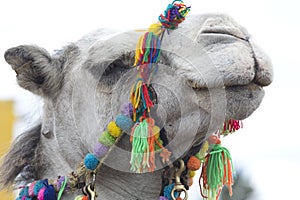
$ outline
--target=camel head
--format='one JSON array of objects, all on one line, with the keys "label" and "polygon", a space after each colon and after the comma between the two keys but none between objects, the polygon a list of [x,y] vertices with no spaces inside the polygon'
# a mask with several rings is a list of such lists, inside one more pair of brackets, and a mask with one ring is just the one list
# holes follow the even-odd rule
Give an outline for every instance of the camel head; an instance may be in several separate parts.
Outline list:
[{"label": "camel head", "polygon": [[[136,79],[136,70],[133,66],[135,49],[139,37],[142,33],[138,31],[119,32],[100,29],[87,35],[78,41],[67,46],[51,55],[44,49],[37,46],[24,45],[8,49],[4,55],[7,62],[17,74],[16,80],[20,86],[43,98],[43,114],[37,125],[18,137],[3,161],[1,168],[1,186],[7,186],[15,180],[26,181],[66,174],[75,169],[77,165],[93,147],[109,122],[119,113],[123,103],[128,102],[131,87]],[[157,103],[152,110],[151,114],[159,126],[164,128],[170,149],[175,159],[185,155],[195,146],[200,144],[220,127],[226,118],[240,120],[247,118],[259,107],[264,95],[263,87],[269,85],[272,81],[273,75],[270,61],[263,51],[252,42],[247,31],[227,15],[211,15],[189,16],[178,29],[165,33],[162,40],[161,53],[158,69],[151,82],[157,97]],[[121,139],[109,156],[102,171],[98,175],[100,196],[104,199],[125,199],[140,199],[150,199],[157,198],[159,191],[160,178],[160,170],[156,171],[152,174],[135,174],[129,172],[130,149],[129,134],[124,133]]]}]

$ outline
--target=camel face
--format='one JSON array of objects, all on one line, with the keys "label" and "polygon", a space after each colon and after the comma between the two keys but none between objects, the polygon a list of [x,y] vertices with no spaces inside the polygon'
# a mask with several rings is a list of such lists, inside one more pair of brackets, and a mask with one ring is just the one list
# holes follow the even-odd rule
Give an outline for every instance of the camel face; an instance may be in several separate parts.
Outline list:
[{"label": "camel face", "polygon": [[[270,61],[264,53],[250,41],[248,33],[240,26],[227,16],[221,15],[206,15],[204,16],[193,16],[186,19],[181,28],[164,35],[161,48],[162,53],[157,72],[151,82],[157,96],[158,102],[151,113],[159,125],[165,128],[170,145],[175,157],[180,157],[193,145],[202,142],[206,135],[215,132],[226,118],[245,119],[257,109],[263,98],[264,94],[263,87],[269,85],[272,81],[273,75]],[[118,113],[122,104],[129,101],[129,94],[131,86],[136,80],[136,69],[132,67],[137,40],[141,33],[135,31],[119,33],[105,30],[99,30],[85,36],[80,40],[51,55],[43,49],[35,46],[24,45],[7,50],[5,59],[17,73],[17,80],[20,86],[44,98],[44,109],[40,131],[45,137],[41,138],[44,154],[54,154],[60,163],[49,160],[54,167],[50,169],[44,169],[43,176],[66,173],[72,169],[93,146],[109,121],[113,120]],[[115,155],[114,159],[108,159],[107,165],[115,169],[126,170],[130,152],[130,146],[127,135],[121,140],[120,149]]]}]

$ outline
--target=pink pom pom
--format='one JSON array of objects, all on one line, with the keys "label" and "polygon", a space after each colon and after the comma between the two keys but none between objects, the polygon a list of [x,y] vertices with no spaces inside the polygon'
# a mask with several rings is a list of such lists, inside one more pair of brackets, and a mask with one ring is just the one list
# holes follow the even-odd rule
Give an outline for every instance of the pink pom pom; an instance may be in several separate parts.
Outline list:
[{"label": "pink pom pom", "polygon": [[39,191],[38,196],[38,200],[44,200],[44,193],[46,189],[46,187],[44,187]]},{"label": "pink pom pom", "polygon": [[28,189],[29,196],[33,197],[34,195],[34,188],[36,181],[32,182],[29,186],[29,191]]}]

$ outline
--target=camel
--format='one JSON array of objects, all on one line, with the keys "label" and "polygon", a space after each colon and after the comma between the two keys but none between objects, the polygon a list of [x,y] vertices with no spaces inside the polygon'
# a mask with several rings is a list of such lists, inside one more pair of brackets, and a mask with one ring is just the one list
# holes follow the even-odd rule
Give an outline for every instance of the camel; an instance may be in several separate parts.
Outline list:
[{"label": "camel", "polygon": [[[138,31],[119,32],[115,30],[99,29],[84,36],[76,42],[67,45],[51,54],[44,49],[34,45],[22,45],[8,49],[4,55],[6,61],[16,73],[17,84],[43,99],[43,113],[39,122],[16,138],[6,156],[2,159],[0,179],[1,189],[7,188],[13,184],[23,185],[38,179],[55,178],[60,175],[65,175],[75,170],[86,154],[93,151],[93,147],[109,122],[118,114],[123,103],[128,102],[130,89],[136,78],[136,69],[132,67],[137,40],[142,33]],[[159,126],[164,128],[166,138],[169,142],[168,148],[172,153],[172,162],[189,154],[193,148],[200,145],[221,126],[225,119],[243,120],[248,117],[259,107],[264,95],[263,87],[270,85],[273,78],[271,61],[261,48],[254,44],[247,30],[236,22],[229,16],[222,14],[189,15],[178,29],[166,32],[162,40],[161,53],[158,70],[151,84],[155,90],[158,100],[151,112]],[[161,187],[161,178],[165,165],[158,161],[157,168],[153,173],[131,173],[129,164],[131,147],[129,140],[130,134],[125,132],[109,153],[101,169],[97,171],[95,185],[99,199],[108,200],[113,199],[146,200],[159,199]],[[78,190],[63,195],[61,199],[73,199],[82,192]]]}]

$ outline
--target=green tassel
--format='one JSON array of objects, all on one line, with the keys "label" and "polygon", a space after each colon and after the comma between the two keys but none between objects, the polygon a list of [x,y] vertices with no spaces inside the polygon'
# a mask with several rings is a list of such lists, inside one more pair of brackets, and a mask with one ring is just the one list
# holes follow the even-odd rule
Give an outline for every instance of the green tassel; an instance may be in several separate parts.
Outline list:
[{"label": "green tassel", "polygon": [[210,153],[207,155],[206,160],[203,167],[203,171],[200,178],[203,180],[202,186],[206,190],[202,193],[204,193],[206,198],[210,200],[217,199],[220,194],[223,185],[227,185],[228,189],[229,189],[230,195],[232,195],[233,175],[232,176],[233,170],[232,161],[231,156],[228,150],[224,147],[223,147],[219,144],[214,144],[214,145]]},{"label": "green tassel", "polygon": [[138,124],[135,128],[132,137],[132,145],[131,160],[130,162],[132,171],[140,173],[144,171],[150,166],[149,163],[149,153],[148,134],[148,125],[146,121],[147,120],[144,120]]}]

